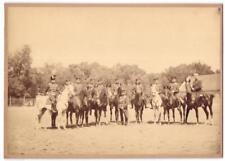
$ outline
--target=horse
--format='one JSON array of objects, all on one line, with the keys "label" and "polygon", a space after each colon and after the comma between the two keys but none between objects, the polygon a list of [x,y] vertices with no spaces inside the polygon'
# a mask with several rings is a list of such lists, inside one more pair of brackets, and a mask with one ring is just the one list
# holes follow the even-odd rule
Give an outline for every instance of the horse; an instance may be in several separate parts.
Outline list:
[{"label": "horse", "polygon": [[157,93],[153,93],[152,95],[151,102],[150,102],[154,111],[154,124],[156,124],[156,122],[160,123],[161,125],[161,116],[163,112],[163,106],[162,108],[163,103],[161,98],[159,94]]},{"label": "horse", "polygon": [[131,100],[131,106],[132,108],[135,107],[135,111],[136,121],[138,123],[142,122],[143,114],[144,107],[146,107],[146,99],[144,99],[144,97],[139,94],[134,94],[134,96]]},{"label": "horse", "polygon": [[98,110],[97,113],[97,119],[99,124],[101,118],[102,112],[103,110],[104,114],[105,122],[107,125],[106,114],[108,102],[108,99],[107,92],[105,88],[102,88],[99,95],[99,105],[97,106],[100,106],[96,109]]},{"label": "horse", "polygon": [[[190,97],[191,98],[187,98],[186,96],[186,112],[185,123],[187,123],[188,117],[190,110],[194,109],[196,114],[197,125],[198,123],[199,125],[199,121],[198,108],[201,107],[202,107],[204,112],[205,112],[206,116],[206,124],[209,120],[209,114],[210,111],[211,120],[210,124],[214,123],[213,122],[213,113],[212,108],[214,95],[212,94],[206,94],[192,93]],[[209,113],[208,110],[208,108],[209,109]]]},{"label": "horse", "polygon": [[61,93],[57,98],[56,109],[57,107],[58,113],[58,118],[59,126],[62,130],[63,129],[66,127],[66,116],[65,116],[67,109],[68,111],[69,102],[70,98],[75,94],[74,91],[74,86],[72,84],[68,84],[70,85],[65,86],[64,90]]},{"label": "horse", "polygon": [[36,111],[36,115],[35,120],[37,129],[38,128],[40,128],[41,122],[41,120],[46,111],[48,111],[50,113],[51,117],[51,126],[52,128],[56,126],[56,123],[55,123],[58,112],[52,110],[52,104],[50,100],[49,101],[49,96],[45,95],[38,94],[36,97],[35,107]]},{"label": "horse", "polygon": [[79,94],[71,97],[68,103],[68,108],[66,112],[67,124],[68,126],[68,119],[70,116],[70,122],[71,126],[73,123],[72,116],[74,112],[75,114],[76,122],[76,126],[78,126],[79,124],[79,119],[81,123],[80,124],[82,127],[83,125],[84,117],[85,119],[86,125],[88,125],[88,111],[89,111],[87,103],[87,97],[84,90],[81,90]]},{"label": "horse", "polygon": [[185,113],[181,111],[185,111],[185,106],[184,101],[181,97],[177,98],[174,98],[172,95],[172,94],[169,89],[165,89],[164,92],[164,94],[161,94],[162,102],[163,102],[162,104],[164,109],[163,116],[164,114],[164,119],[165,121],[165,116],[167,113],[168,119],[168,123],[170,123],[170,110],[172,110],[173,120],[174,123],[175,121],[175,109],[177,109],[180,115],[180,121],[181,123],[184,122],[184,116],[186,115],[181,115]]},{"label": "horse", "polygon": [[115,108],[115,121],[118,122],[119,113],[118,104],[118,95],[113,94],[112,89],[110,88],[108,88],[108,102],[110,110],[110,122],[112,122],[112,118],[113,108]]}]

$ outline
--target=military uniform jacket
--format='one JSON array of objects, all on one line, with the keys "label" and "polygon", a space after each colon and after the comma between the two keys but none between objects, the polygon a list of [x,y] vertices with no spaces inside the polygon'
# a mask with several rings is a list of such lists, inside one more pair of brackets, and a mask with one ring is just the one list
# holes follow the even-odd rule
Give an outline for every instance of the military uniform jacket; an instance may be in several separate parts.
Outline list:
[{"label": "military uniform jacket", "polygon": [[48,93],[52,95],[56,95],[58,91],[58,85],[55,83],[51,83],[51,81],[48,85],[48,87],[46,91]]},{"label": "military uniform jacket", "polygon": [[178,83],[171,83],[170,86],[170,90],[172,93],[177,92],[178,94],[179,90],[179,86]]},{"label": "military uniform jacket", "polygon": [[191,93],[192,92],[191,87],[191,86],[190,82],[185,82],[185,85],[186,93]]},{"label": "military uniform jacket", "polygon": [[118,107],[121,109],[127,108],[129,101],[127,96],[125,95],[119,97],[119,103],[118,101],[119,105]]},{"label": "military uniform jacket", "polygon": [[75,95],[79,95],[81,91],[83,88],[82,84],[74,84],[74,89]]},{"label": "military uniform jacket", "polygon": [[193,92],[196,92],[201,91],[202,87],[202,82],[201,81],[196,79],[196,81],[195,79],[193,83],[192,84]]},{"label": "military uniform jacket", "polygon": [[152,84],[151,89],[151,93],[153,96],[160,93],[160,89],[159,85],[155,84]]},{"label": "military uniform jacket", "polygon": [[135,94],[141,94],[143,91],[143,86],[141,85],[135,85],[134,90]]}]

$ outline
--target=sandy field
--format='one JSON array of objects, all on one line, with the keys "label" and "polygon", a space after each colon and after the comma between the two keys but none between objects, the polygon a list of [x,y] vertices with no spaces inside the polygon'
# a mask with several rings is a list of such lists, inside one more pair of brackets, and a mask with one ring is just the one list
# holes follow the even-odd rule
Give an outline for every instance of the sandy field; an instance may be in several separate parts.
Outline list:
[{"label": "sandy field", "polygon": [[[222,124],[222,107],[219,100],[220,100],[219,95],[217,95],[214,100],[213,108],[214,110],[214,124],[210,125],[204,124],[205,120],[205,115],[202,109],[199,109],[200,120],[201,124],[197,125],[194,110],[191,111],[189,117],[189,124],[180,124],[178,112],[176,110],[176,122],[171,124],[155,125],[152,123],[153,117],[153,111],[148,108],[144,110],[143,123],[139,124],[135,123],[135,114],[133,109],[129,109],[129,124],[126,126],[118,125],[114,122],[107,125],[95,126],[91,123],[89,127],[76,127],[63,130],[47,128],[36,130],[34,120],[35,111],[34,107],[10,107],[6,108],[6,125],[5,129],[6,135],[5,146],[5,157],[22,157],[26,158],[31,157],[40,158],[53,157],[53,158],[64,157],[145,157],[218,157],[222,155],[222,132],[221,128]],[[42,126],[45,127],[50,127],[50,116],[47,112],[43,117]],[[106,114],[109,121],[109,109]],[[90,116],[91,122],[94,121],[94,117]]]}]

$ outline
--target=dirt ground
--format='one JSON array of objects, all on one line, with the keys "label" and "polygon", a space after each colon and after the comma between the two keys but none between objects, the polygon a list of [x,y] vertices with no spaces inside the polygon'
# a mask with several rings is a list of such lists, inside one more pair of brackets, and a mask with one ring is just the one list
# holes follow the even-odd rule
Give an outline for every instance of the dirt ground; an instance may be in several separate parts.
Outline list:
[{"label": "dirt ground", "polygon": [[[11,157],[54,157],[52,158],[62,157],[145,157],[218,157],[222,155],[222,132],[221,128],[222,124],[222,107],[219,100],[220,100],[219,95],[217,95],[214,100],[213,108],[214,114],[214,124],[210,125],[204,124],[205,120],[205,115],[202,109],[200,109],[200,118],[201,124],[197,125],[194,110],[190,111],[189,124],[180,124],[178,112],[176,110],[176,122],[171,124],[155,125],[152,123],[153,117],[153,111],[149,109],[144,109],[143,123],[139,124],[135,123],[135,114],[133,109],[129,109],[129,123],[127,126],[117,125],[114,121],[108,125],[94,126],[93,123],[88,127],[69,128],[64,130],[54,129],[42,129],[36,130],[34,120],[34,107],[7,107],[6,143],[6,156]],[[43,119],[42,126],[47,128],[50,124],[50,115],[46,113]],[[106,115],[109,121],[109,109]],[[94,120],[93,116],[90,117],[92,123]]]}]

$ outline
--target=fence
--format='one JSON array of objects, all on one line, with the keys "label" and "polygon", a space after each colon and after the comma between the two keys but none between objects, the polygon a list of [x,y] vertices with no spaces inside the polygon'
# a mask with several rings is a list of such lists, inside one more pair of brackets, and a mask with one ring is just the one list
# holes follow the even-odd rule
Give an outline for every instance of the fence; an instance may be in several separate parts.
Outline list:
[{"label": "fence", "polygon": [[8,106],[34,106],[35,102],[35,98],[24,98],[26,97],[22,98],[9,97],[8,102]]}]

